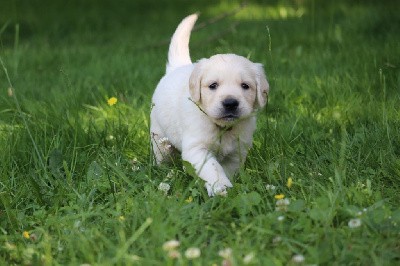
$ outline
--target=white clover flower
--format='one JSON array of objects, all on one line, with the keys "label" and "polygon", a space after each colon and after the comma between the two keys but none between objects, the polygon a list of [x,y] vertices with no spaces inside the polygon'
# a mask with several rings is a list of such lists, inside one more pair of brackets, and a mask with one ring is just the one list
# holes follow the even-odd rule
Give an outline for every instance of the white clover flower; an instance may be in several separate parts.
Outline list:
[{"label": "white clover flower", "polygon": [[276,190],[276,186],[269,184],[267,184],[266,187],[267,190],[270,191],[275,191]]},{"label": "white clover flower", "polygon": [[16,245],[8,242],[7,242],[6,241],[4,246],[7,251],[12,251],[16,250]]},{"label": "white clover flower", "polygon": [[157,141],[161,144],[165,142],[169,142],[169,139],[166,137],[162,137],[164,138],[161,138]]},{"label": "white clover flower", "polygon": [[161,182],[158,187],[158,189],[162,191],[166,194],[167,194],[170,189],[170,185],[167,183]]},{"label": "white clover flower", "polygon": [[353,219],[351,219],[348,223],[349,228],[356,228],[361,226],[361,223],[362,225],[361,219],[355,218]]},{"label": "white clover flower", "polygon": [[64,250],[64,246],[59,242],[58,241],[57,248],[58,252],[62,252]]},{"label": "white clover flower", "polygon": [[134,171],[136,171],[140,170],[139,162],[137,158],[135,158],[130,161],[130,162],[132,166],[131,169]]},{"label": "white clover flower", "polygon": [[170,170],[167,175],[166,177],[169,179],[173,178],[176,174],[177,173],[173,170]]},{"label": "white clover flower", "polygon": [[250,253],[246,255],[243,259],[243,262],[246,266],[246,264],[250,264],[253,260],[255,256],[255,253],[254,252],[250,252]]},{"label": "white clover flower", "polygon": [[283,216],[278,216],[277,219],[280,223],[281,222],[286,218]]},{"label": "white clover flower", "polygon": [[181,256],[180,252],[176,250],[172,250],[168,251],[168,257],[172,259],[179,259]]},{"label": "white clover flower", "polygon": [[290,203],[290,200],[287,198],[283,198],[285,199],[280,199],[276,201],[276,206],[275,210],[278,211],[287,211],[287,207]]},{"label": "white clover flower", "polygon": [[230,248],[226,248],[224,249],[219,251],[218,254],[221,257],[225,259],[227,259],[231,258],[232,254],[232,249]]},{"label": "white clover flower", "polygon": [[178,246],[179,248],[180,242],[177,240],[170,240],[166,242],[162,245],[163,250],[168,251],[175,250]]},{"label": "white clover flower", "polygon": [[162,146],[160,147],[166,150],[169,150],[172,146],[168,138],[166,137],[162,137],[164,138],[160,138],[158,141],[158,143]]},{"label": "white clover flower", "polygon": [[192,248],[188,248],[185,252],[185,257],[188,259],[194,259],[200,257],[201,253],[200,249],[195,247],[190,247]]},{"label": "white clover flower", "polygon": [[293,256],[291,260],[292,262],[296,264],[300,264],[304,262],[305,261],[305,257],[304,256],[300,254],[297,254]]},{"label": "white clover flower", "polygon": [[137,255],[129,255],[128,258],[131,262],[137,262],[141,260],[141,259],[142,258]]},{"label": "white clover flower", "polygon": [[278,236],[274,237],[272,241],[273,245],[277,245],[282,241],[282,237],[281,236]]},{"label": "white clover flower", "polygon": [[31,260],[32,260],[35,253],[35,251],[32,247],[28,247],[24,249],[22,253],[22,257],[24,262],[23,264],[28,264],[28,265],[32,264]]},{"label": "white clover flower", "polygon": [[285,199],[280,199],[276,201],[276,206],[288,206],[290,204],[290,200],[287,198],[283,198]]}]

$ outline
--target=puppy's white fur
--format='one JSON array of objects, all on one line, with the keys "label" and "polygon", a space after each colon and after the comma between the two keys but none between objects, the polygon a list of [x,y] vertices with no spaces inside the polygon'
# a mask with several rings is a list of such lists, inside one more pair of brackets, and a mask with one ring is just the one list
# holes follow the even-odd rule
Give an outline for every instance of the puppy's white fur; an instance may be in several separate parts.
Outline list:
[{"label": "puppy's white fur", "polygon": [[199,177],[205,181],[207,190],[210,196],[217,194],[226,193],[226,188],[233,186],[229,179],[238,169],[247,156],[248,149],[252,146],[253,133],[256,127],[255,109],[261,108],[266,104],[269,87],[261,64],[254,63],[243,57],[232,54],[219,54],[192,64],[189,53],[189,42],[190,34],[198,16],[194,14],[187,17],[179,24],[172,38],[169,49],[166,74],[160,81],[155,91],[152,99],[151,126],[152,145],[157,164],[169,159],[175,151],[181,152],[183,160],[190,162],[194,167]]}]

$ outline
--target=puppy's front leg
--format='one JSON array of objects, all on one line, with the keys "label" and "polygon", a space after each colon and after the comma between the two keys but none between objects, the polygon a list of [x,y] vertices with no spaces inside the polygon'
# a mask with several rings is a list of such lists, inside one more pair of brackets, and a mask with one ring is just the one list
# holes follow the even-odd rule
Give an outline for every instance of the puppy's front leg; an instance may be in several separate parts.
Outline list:
[{"label": "puppy's front leg", "polygon": [[191,163],[194,167],[198,176],[206,182],[206,186],[209,196],[212,196],[225,193],[227,187],[233,187],[230,181],[226,175],[222,167],[208,149],[201,147],[193,147],[189,149],[183,149],[182,154],[182,159]]}]

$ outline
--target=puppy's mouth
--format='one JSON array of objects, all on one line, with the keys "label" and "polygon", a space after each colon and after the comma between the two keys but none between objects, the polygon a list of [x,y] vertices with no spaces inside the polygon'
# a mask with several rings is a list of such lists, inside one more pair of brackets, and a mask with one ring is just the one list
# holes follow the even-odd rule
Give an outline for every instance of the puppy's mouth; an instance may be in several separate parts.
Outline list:
[{"label": "puppy's mouth", "polygon": [[218,119],[220,120],[224,120],[222,121],[230,122],[234,121],[240,117],[238,114],[235,114],[231,113],[229,114],[225,114]]}]

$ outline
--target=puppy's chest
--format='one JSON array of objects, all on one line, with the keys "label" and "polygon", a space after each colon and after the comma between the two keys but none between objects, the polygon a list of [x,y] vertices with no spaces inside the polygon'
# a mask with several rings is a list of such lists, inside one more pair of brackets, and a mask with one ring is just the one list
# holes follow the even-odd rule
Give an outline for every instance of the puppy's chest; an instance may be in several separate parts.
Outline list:
[{"label": "puppy's chest", "polygon": [[227,135],[219,136],[211,146],[211,149],[217,158],[220,160],[224,159],[224,158],[233,154],[239,153],[241,148],[243,148],[242,145],[240,138],[232,134]]}]

